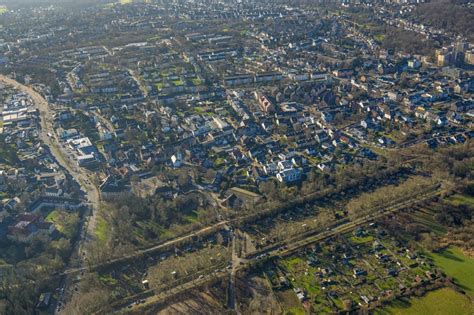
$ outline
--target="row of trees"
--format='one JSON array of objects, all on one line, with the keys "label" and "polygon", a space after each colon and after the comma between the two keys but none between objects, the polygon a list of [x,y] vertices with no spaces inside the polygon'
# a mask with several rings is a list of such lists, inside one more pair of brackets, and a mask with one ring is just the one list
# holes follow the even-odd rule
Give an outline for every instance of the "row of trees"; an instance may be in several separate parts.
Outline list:
[{"label": "row of trees", "polygon": [[372,192],[362,194],[358,197],[352,199],[347,203],[346,207],[350,215],[359,216],[363,213],[367,213],[370,212],[376,208],[389,205],[394,202],[406,200],[421,194],[437,183],[432,179],[419,176],[415,177],[412,177],[399,185],[390,185],[379,188]]}]

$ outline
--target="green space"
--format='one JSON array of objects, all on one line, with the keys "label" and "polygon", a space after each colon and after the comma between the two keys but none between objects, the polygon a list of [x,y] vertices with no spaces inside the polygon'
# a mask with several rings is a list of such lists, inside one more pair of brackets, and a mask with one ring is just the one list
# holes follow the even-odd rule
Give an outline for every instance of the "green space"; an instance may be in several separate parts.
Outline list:
[{"label": "green space", "polygon": [[474,196],[472,196],[461,194],[456,194],[452,196],[447,200],[450,202],[454,205],[456,206],[464,204],[464,205],[473,206],[474,206]]},{"label": "green space", "polygon": [[79,217],[77,213],[71,213],[67,211],[63,210],[54,210],[48,214],[48,215],[45,219],[45,221],[54,223],[55,227],[60,233],[64,235],[68,238],[73,238],[77,230],[79,221]]},{"label": "green space", "polygon": [[106,275],[101,275],[99,279],[100,279],[100,281],[106,285],[113,286],[117,284],[119,282],[110,275],[108,274]]},{"label": "green space", "polygon": [[301,307],[293,307],[289,309],[286,313],[288,315],[302,315],[306,314],[303,308]]},{"label": "green space", "polygon": [[224,165],[225,163],[225,159],[219,157],[215,159],[214,165],[217,169],[218,168]]},{"label": "green space", "polygon": [[289,314],[294,315],[305,314],[304,310],[301,305],[301,304],[294,293],[292,289],[286,289],[288,290],[280,291],[276,292],[276,295],[279,301],[285,310],[287,310],[284,314],[291,315]]},{"label": "green space", "polygon": [[292,257],[288,259],[284,260],[281,261],[282,265],[284,265],[287,269],[288,271],[293,272],[294,272],[294,267],[299,264],[304,263],[303,259],[299,257],[295,256],[297,257]]},{"label": "green space", "polygon": [[184,216],[184,218],[187,222],[192,223],[199,223],[199,221],[197,217],[197,215],[193,215],[195,214],[191,215],[188,215]]},{"label": "green space", "polygon": [[198,78],[195,78],[191,79],[192,84],[196,86],[200,85],[201,84],[201,80]]},{"label": "green space", "polygon": [[428,255],[438,267],[442,269],[448,276],[452,277],[462,290],[466,291],[467,294],[474,298],[474,259],[470,258],[462,253],[462,252],[459,248],[451,247],[438,253],[429,253]]},{"label": "green space", "polygon": [[402,299],[398,299],[382,310],[378,310],[375,314],[382,315],[382,314],[425,315],[447,315],[451,314],[456,315],[464,315],[473,314],[474,310],[474,306],[468,298],[460,293],[450,288],[444,288],[427,293],[426,295],[420,298]]},{"label": "green space", "polygon": [[364,244],[370,242],[372,242],[374,240],[373,236],[369,235],[361,237],[352,236],[351,238],[351,241],[355,244]]},{"label": "green space", "polygon": [[98,219],[97,217],[97,222],[95,234],[99,241],[104,242],[106,242],[107,238],[107,223],[105,219],[99,217]]},{"label": "green space", "polygon": [[0,6],[0,14],[4,14],[4,13],[8,12],[8,10],[6,6]]},{"label": "green space", "polygon": [[204,108],[197,106],[195,107],[194,108],[195,112],[199,114],[203,114],[205,112]]},{"label": "green space", "polygon": [[176,80],[173,80],[172,83],[174,86],[180,86],[184,85],[184,82],[180,79]]},{"label": "green space", "polygon": [[386,35],[382,34],[377,34],[379,35],[375,35],[374,38],[377,42],[383,42],[384,38],[385,40]]},{"label": "green space", "polygon": [[447,231],[446,227],[436,222],[434,218],[435,214],[436,213],[430,212],[425,212],[417,211],[412,215],[415,222],[419,223],[429,228],[430,230],[439,235],[444,235]]}]

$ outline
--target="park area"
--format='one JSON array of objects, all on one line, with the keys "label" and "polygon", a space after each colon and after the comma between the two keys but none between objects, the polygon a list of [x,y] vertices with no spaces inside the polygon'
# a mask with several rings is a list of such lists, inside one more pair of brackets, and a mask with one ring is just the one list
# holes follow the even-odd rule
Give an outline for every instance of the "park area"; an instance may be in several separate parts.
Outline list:
[{"label": "park area", "polygon": [[465,296],[451,288],[444,288],[427,293],[425,296],[421,297],[406,299],[398,299],[389,306],[382,310],[376,312],[377,315],[385,315],[389,314],[396,315],[444,315],[448,314],[465,315],[469,315],[474,313],[474,306],[470,300]]},{"label": "park area", "polygon": [[468,295],[474,300],[474,259],[464,255],[460,249],[453,247],[451,247],[438,253],[430,253],[429,256],[433,261],[435,265],[442,269],[448,276],[453,278],[454,282]]}]

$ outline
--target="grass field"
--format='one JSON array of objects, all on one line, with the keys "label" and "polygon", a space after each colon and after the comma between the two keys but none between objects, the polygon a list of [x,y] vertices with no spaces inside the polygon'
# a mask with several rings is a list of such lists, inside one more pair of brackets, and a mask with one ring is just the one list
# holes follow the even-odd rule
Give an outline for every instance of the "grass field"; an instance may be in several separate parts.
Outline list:
[{"label": "grass field", "polygon": [[198,78],[195,78],[191,79],[192,84],[196,86],[200,85],[201,84],[201,80]]},{"label": "grass field", "polygon": [[370,242],[372,242],[374,240],[373,236],[369,235],[368,236],[360,237],[352,236],[350,239],[353,243],[358,245],[360,244],[364,244]]},{"label": "grass field", "polygon": [[402,315],[471,315],[474,311],[474,307],[470,300],[465,296],[450,288],[444,288],[427,293],[426,295],[420,298],[397,300],[387,307],[382,310],[378,310],[375,314],[380,315],[387,314]]},{"label": "grass field", "polygon": [[474,197],[472,196],[459,194],[455,194],[448,199],[448,201],[455,205],[460,205],[462,204],[470,206],[474,206]]},{"label": "grass field", "polygon": [[439,253],[430,253],[429,256],[433,259],[434,263],[444,271],[448,276],[452,277],[459,286],[462,289],[472,298],[474,298],[474,260],[464,255],[458,248],[453,248],[451,247]]},{"label": "grass field", "polygon": [[183,86],[184,84],[184,82],[180,79],[172,81],[172,84],[175,86]]},{"label": "grass field", "polygon": [[97,218],[97,223],[96,227],[95,234],[99,241],[104,242],[108,241],[107,240],[107,229],[108,229],[106,220],[102,218],[98,217],[100,218]]}]

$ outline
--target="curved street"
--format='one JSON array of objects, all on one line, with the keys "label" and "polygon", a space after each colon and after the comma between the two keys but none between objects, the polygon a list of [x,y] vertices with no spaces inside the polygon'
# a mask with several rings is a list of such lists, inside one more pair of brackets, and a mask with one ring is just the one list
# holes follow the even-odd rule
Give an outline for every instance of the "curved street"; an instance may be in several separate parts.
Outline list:
[{"label": "curved street", "polygon": [[[77,166],[69,156],[63,151],[53,125],[54,118],[48,102],[36,91],[32,87],[24,85],[14,80],[3,75],[0,75],[0,82],[13,87],[29,95],[39,112],[40,118],[39,139],[48,147],[51,154],[59,165],[80,185],[81,189],[84,193],[90,211],[89,216],[86,215],[82,223],[82,229],[78,241],[75,245],[67,270],[73,268],[79,270],[84,269],[85,257],[87,257],[86,245],[92,238],[95,229],[97,210],[100,203],[100,197],[98,188],[93,185],[91,180],[92,175],[85,170]],[[66,276],[61,283],[64,292],[69,288],[70,280],[66,272],[62,274]],[[62,303],[65,296],[63,294],[57,303]],[[71,259],[76,256],[80,259]],[[73,266],[76,262],[80,265]]]}]

